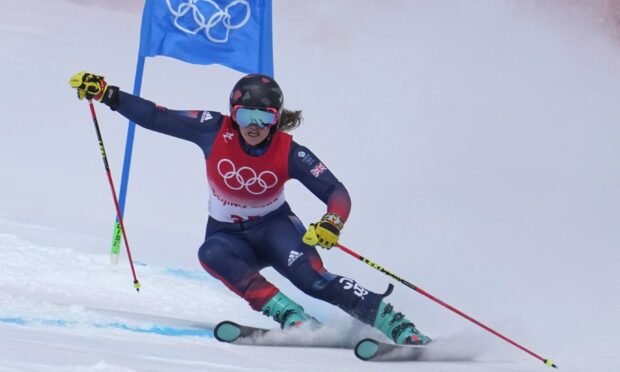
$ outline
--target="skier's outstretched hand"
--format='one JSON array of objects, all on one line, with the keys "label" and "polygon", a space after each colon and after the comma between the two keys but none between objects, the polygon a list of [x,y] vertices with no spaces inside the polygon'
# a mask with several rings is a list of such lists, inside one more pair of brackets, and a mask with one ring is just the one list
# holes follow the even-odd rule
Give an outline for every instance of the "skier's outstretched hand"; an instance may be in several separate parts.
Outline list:
[{"label": "skier's outstretched hand", "polygon": [[105,77],[82,71],[71,76],[69,83],[71,87],[77,89],[77,95],[80,100],[85,99],[90,100],[94,99],[101,102],[105,94],[109,87],[104,78]]},{"label": "skier's outstretched hand", "polygon": [[304,244],[305,243],[312,246],[320,245],[319,246],[326,249],[330,249],[337,245],[340,233],[343,226],[342,218],[336,214],[332,213],[326,213],[319,222],[311,224],[303,237]]}]

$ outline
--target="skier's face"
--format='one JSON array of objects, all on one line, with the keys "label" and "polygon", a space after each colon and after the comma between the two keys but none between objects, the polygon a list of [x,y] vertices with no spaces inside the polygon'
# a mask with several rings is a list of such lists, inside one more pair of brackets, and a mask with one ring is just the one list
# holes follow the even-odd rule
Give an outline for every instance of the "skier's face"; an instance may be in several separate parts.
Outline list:
[{"label": "skier's face", "polygon": [[240,127],[239,129],[242,136],[246,143],[251,146],[255,146],[265,140],[268,136],[270,131],[270,127],[265,127],[261,128],[256,124],[251,124],[246,127]]}]

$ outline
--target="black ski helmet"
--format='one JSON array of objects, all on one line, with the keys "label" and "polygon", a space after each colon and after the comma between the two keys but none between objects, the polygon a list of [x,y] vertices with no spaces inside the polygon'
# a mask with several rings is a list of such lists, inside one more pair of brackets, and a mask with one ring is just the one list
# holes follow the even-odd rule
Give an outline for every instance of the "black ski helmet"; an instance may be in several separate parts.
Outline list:
[{"label": "black ski helmet", "polygon": [[233,88],[230,95],[230,108],[236,105],[241,105],[250,107],[265,108],[269,107],[274,108],[280,111],[283,106],[283,94],[279,86],[275,80],[269,76],[258,74],[253,74],[245,76],[238,81]]}]

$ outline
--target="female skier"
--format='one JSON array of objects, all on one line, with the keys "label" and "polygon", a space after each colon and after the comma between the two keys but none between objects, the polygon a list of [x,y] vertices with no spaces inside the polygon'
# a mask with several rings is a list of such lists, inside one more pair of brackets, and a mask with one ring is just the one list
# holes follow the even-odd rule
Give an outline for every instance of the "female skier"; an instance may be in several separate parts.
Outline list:
[{"label": "female skier", "polygon": [[[351,279],[331,273],[325,269],[315,246],[329,249],[336,245],[341,231],[350,211],[351,203],[347,190],[321,161],[307,148],[297,144],[287,132],[299,126],[302,112],[283,109],[283,93],[275,80],[267,76],[254,74],[243,77],[234,86],[230,95],[230,116],[214,111],[182,111],[170,110],[122,91],[118,87],[107,84],[103,77],[82,71],[72,76],[70,83],[80,98],[96,99],[144,128],[193,142],[201,148],[206,160],[207,177],[210,188],[209,199],[209,215],[204,242],[198,252],[199,261],[205,270],[247,301],[253,309],[273,318],[285,329],[317,321],[260,274],[261,269],[271,266],[306,294],[337,306],[355,318],[378,329],[397,344],[426,344],[432,340],[416,329],[415,325],[383,301],[383,295],[369,291]],[[296,179],[328,206],[327,210],[320,220],[306,229],[290,208],[283,194],[284,183],[290,179]]]}]

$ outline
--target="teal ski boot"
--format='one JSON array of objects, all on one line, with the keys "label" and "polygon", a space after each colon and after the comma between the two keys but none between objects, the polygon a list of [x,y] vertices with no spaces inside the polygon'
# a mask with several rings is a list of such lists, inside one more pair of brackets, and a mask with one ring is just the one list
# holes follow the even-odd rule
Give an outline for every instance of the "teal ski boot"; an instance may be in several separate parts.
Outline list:
[{"label": "teal ski boot", "polygon": [[373,326],[378,329],[397,344],[420,345],[424,345],[430,343],[432,339],[418,331],[413,323],[406,319],[402,313],[393,311],[393,306],[382,301],[379,307],[378,313]]},{"label": "teal ski boot", "polygon": [[305,324],[309,323],[313,329],[319,328],[320,324],[315,318],[305,313],[303,307],[302,307],[290,299],[281,292],[278,292],[275,296],[270,299],[261,309],[264,315],[271,317],[277,322],[279,323],[282,329],[288,329],[297,328]]}]

